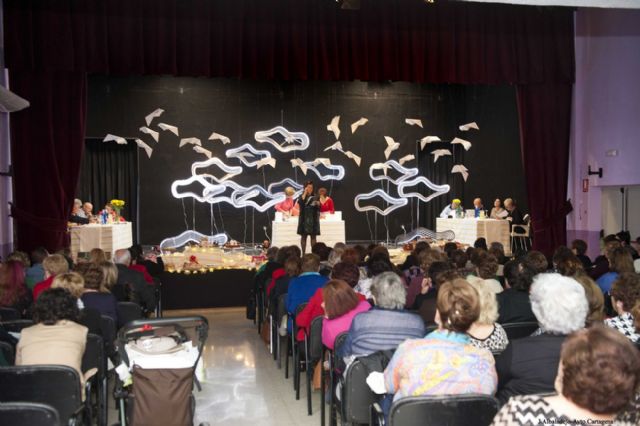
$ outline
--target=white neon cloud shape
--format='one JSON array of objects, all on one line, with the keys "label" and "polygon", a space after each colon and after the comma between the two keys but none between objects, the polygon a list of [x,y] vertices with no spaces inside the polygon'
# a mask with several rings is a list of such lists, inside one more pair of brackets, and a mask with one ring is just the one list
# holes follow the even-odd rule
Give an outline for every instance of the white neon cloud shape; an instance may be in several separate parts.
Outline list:
[{"label": "white neon cloud shape", "polygon": [[[280,203],[286,199],[285,193],[272,194],[259,185],[253,185],[249,187],[234,191],[231,197],[233,204],[234,205],[246,207],[252,207],[261,212],[264,212],[279,203]],[[264,204],[260,204],[250,199],[260,195],[262,195],[268,199]]]},{"label": "white neon cloud shape", "polygon": [[[393,198],[384,191],[380,189],[377,189],[371,192],[357,195],[354,199],[354,205],[357,211],[364,212],[369,211],[373,211],[385,216],[397,209],[407,205],[409,201],[405,198]],[[379,196],[389,203],[389,206],[383,210],[376,206],[370,205],[364,206],[360,206],[360,200],[367,200],[375,198],[377,196]]]},{"label": "white neon cloud shape", "polygon": [[227,174],[221,178],[219,178],[210,174],[202,174],[199,176],[209,177],[219,183],[241,174],[243,170],[241,166],[230,166],[226,164],[221,160],[217,157],[213,157],[203,161],[194,162],[191,167],[191,172],[192,176],[198,175],[198,169],[210,167],[212,165],[216,165],[223,171]]},{"label": "white neon cloud shape", "polygon": [[[217,202],[226,201],[231,204],[231,199],[227,196],[228,201],[223,199],[224,197],[220,197],[220,199],[216,199],[215,196],[225,192],[227,186],[223,184],[213,184],[207,181],[205,177],[201,175],[194,175],[187,178],[174,181],[171,186],[171,190],[173,197],[177,199],[186,198],[193,198],[200,202],[213,204]],[[202,184],[202,193],[200,194],[191,191],[179,192],[179,188],[193,184],[195,182]]]},{"label": "white neon cloud shape", "polygon": [[[416,168],[407,168],[401,165],[395,160],[389,160],[383,163],[375,163],[370,166],[369,171],[369,175],[372,180],[377,181],[383,180],[387,180],[394,184],[398,184],[398,183],[411,178],[419,174],[419,170]],[[390,178],[387,174],[387,169],[392,168],[401,174],[401,176],[395,179]],[[374,170],[383,170],[384,174],[380,175],[374,175]]]},{"label": "white neon cloud shape", "polygon": [[[306,150],[309,146],[309,138],[307,134],[302,132],[292,132],[281,126],[277,126],[269,130],[256,132],[254,135],[255,140],[260,143],[266,143],[270,144],[283,153],[294,151],[301,151]],[[271,137],[277,134],[281,135],[285,141],[281,144]]]},{"label": "white neon cloud shape", "polygon": [[[226,150],[224,155],[228,158],[236,158],[248,167],[252,167],[257,166],[260,160],[272,157],[270,152],[266,150],[258,150],[248,143],[236,148]],[[255,161],[248,161],[246,157],[257,157],[262,156]]]},{"label": "white neon cloud shape", "polygon": [[[397,187],[398,193],[399,196],[407,198],[416,198],[424,202],[428,202],[438,196],[448,193],[450,190],[450,186],[446,184],[442,185],[436,185],[424,176],[420,176],[411,180],[404,180],[399,183]],[[421,183],[424,184],[434,192],[430,195],[426,196],[418,192],[413,192],[405,193],[405,189]]]},{"label": "white neon cloud shape", "polygon": [[200,243],[203,239],[207,239],[210,244],[215,243],[219,245],[223,245],[227,243],[229,238],[226,233],[222,233],[210,236],[201,233],[194,230],[188,230],[176,236],[164,239],[160,244],[160,249],[164,250],[168,248],[175,248],[183,246],[189,242],[193,242]]},{"label": "white neon cloud shape", "polygon": [[442,240],[440,239],[451,241],[455,240],[455,233],[450,230],[439,232],[435,232],[426,228],[419,227],[408,233],[398,235],[395,239],[395,244],[398,245],[405,244],[414,240],[415,239],[428,238],[438,240]]},{"label": "white neon cloud shape", "polygon": [[[278,192],[283,192],[284,188],[289,186],[295,189],[294,195],[294,199],[300,196],[303,190],[303,186],[299,184],[293,180],[289,178],[282,179],[283,180],[269,184],[266,190],[271,194]],[[280,188],[277,192],[276,190]]]},{"label": "white neon cloud shape", "polygon": [[[303,163],[307,170],[313,171],[317,175],[319,179],[323,181],[334,180],[342,180],[345,175],[345,170],[343,166],[339,165],[332,165],[328,159],[317,159],[310,162]],[[324,175],[316,167],[320,165],[332,172],[332,173]]]}]

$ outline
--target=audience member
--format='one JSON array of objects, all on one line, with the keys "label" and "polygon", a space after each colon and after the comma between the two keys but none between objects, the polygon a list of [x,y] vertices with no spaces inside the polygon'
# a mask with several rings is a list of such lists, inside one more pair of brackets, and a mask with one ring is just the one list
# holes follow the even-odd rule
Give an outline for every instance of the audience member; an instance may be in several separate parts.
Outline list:
[{"label": "audience member", "polygon": [[589,270],[592,266],[592,262],[590,258],[586,254],[588,247],[587,243],[584,240],[578,239],[572,241],[571,246],[572,251],[577,257],[583,265],[584,270]]},{"label": "audience member", "polygon": [[[417,310],[425,322],[425,324],[434,324],[436,306],[437,292],[440,284],[447,280],[440,279],[441,276],[448,273],[455,273],[454,269],[448,261],[436,261],[431,264],[419,283],[420,287],[419,293],[415,298],[413,305],[407,307],[413,310]],[[426,316],[421,315],[424,312]]]},{"label": "audience member", "polygon": [[[562,345],[557,375],[554,382],[554,388],[558,395],[550,396],[527,395],[512,397],[494,418],[492,426],[524,426],[542,424],[583,424],[637,424],[637,419],[625,418],[624,410],[631,402],[640,385],[640,353],[626,339],[602,326],[596,325],[589,328],[577,331],[570,335]],[[636,418],[638,412],[630,413]]]},{"label": "audience member", "polygon": [[[504,265],[507,261],[508,259],[506,258],[503,244],[499,242],[492,242],[489,248],[488,253],[494,256],[497,260],[499,264],[500,265]],[[500,268],[499,271],[500,273]]]},{"label": "audience member", "polygon": [[344,252],[342,254],[340,258],[340,262],[352,263],[356,265],[359,265],[360,261],[360,256],[358,252],[355,248],[346,248]]},{"label": "audience member", "polygon": [[565,246],[559,246],[554,253],[552,259],[554,270],[564,276],[573,276],[584,271],[583,264],[573,252],[572,250]]},{"label": "audience member", "polygon": [[385,272],[374,277],[371,287],[372,298],[374,305],[372,309],[366,312],[358,314],[351,323],[345,343],[340,348],[336,348],[340,357],[359,356],[365,356],[377,351],[394,349],[401,343],[407,339],[422,338],[425,333],[424,321],[417,315],[404,310],[406,298],[406,291],[401,277],[393,272]]},{"label": "audience member", "polygon": [[25,282],[29,290],[33,290],[36,284],[44,280],[44,269],[42,263],[47,256],[49,255],[47,251],[44,247],[38,247],[31,252],[31,265],[26,270]]},{"label": "audience member", "polygon": [[25,284],[25,274],[23,264],[14,260],[10,260],[0,265],[0,307],[15,309],[21,317],[26,317],[28,309],[32,302],[32,295]]},{"label": "audience member", "polygon": [[371,299],[371,294],[370,287],[374,277],[384,272],[393,271],[394,267],[389,258],[388,251],[383,250],[379,250],[376,248],[369,257],[366,264],[367,276],[366,278],[360,280],[355,289],[358,292],[364,295],[367,299]]},{"label": "audience member", "polygon": [[145,281],[142,273],[129,269],[131,261],[131,256],[129,250],[125,249],[120,249],[115,252],[114,257],[114,262],[118,270],[117,282],[111,291],[118,301],[132,301],[138,304],[144,309],[148,311],[153,311],[156,305],[155,292],[154,286],[148,285]]},{"label": "audience member", "polygon": [[270,299],[270,303],[269,304],[271,312],[275,314],[278,312],[278,303],[280,296],[287,294],[288,289],[291,279],[298,276],[301,271],[301,262],[300,258],[291,256],[284,263],[285,274],[276,280],[275,283],[274,288],[269,295]]},{"label": "audience member", "polygon": [[573,278],[583,286],[589,307],[589,312],[587,316],[585,325],[588,327],[596,323],[602,323],[604,318],[604,297],[601,291],[593,279],[583,271],[579,271]]},{"label": "audience member", "polygon": [[487,242],[485,238],[483,237],[479,237],[481,238],[476,239],[474,243],[474,248],[486,251],[488,250]]},{"label": "audience member", "polygon": [[634,272],[626,272],[620,274],[611,287],[610,296],[613,307],[618,316],[605,320],[606,325],[617,330],[630,340],[635,343],[640,341],[640,334],[636,328],[634,322],[634,318],[631,311],[634,306],[640,302],[640,276]]},{"label": "audience member", "polygon": [[495,293],[490,288],[479,281],[468,281],[476,291],[479,297],[480,309],[479,317],[469,328],[467,333],[471,339],[470,342],[475,347],[487,349],[493,353],[501,353],[507,347],[509,340],[505,331],[500,324],[496,323],[498,316],[498,306]]},{"label": "audience member", "polygon": [[118,324],[117,307],[117,300],[113,295],[104,288],[104,275],[102,266],[90,263],[80,272],[83,276],[85,289],[81,297],[84,306],[97,310],[101,314],[112,318],[116,324]]},{"label": "audience member", "polygon": [[[385,385],[388,393],[393,394],[393,402],[408,396],[433,395],[479,394],[492,395],[496,392],[497,380],[493,356],[488,350],[474,347],[466,333],[480,315],[480,306],[478,294],[466,280],[458,279],[442,285],[438,293],[436,321],[439,328],[422,339],[412,339],[400,344],[384,372]],[[391,404],[382,404],[386,414]]]},{"label": "audience member", "polygon": [[7,256],[6,261],[15,260],[21,263],[25,269],[29,268],[31,265],[30,259],[28,254],[22,251],[17,250],[12,252]]},{"label": "audience member", "polygon": [[412,252],[405,260],[403,264],[400,269],[403,271],[403,275],[407,283],[410,283],[412,279],[419,275],[423,274],[420,262],[420,254],[431,249],[429,243],[425,241],[419,241],[415,246]]},{"label": "audience member", "polygon": [[371,307],[367,301],[360,299],[351,286],[342,280],[332,279],[321,289],[323,299],[322,306],[325,311],[322,328],[322,341],[325,346],[333,351],[335,338],[341,333],[348,331],[351,325],[353,318],[359,313],[368,311]]},{"label": "audience member", "polygon": [[535,250],[530,250],[525,256],[525,260],[534,270],[536,274],[544,273],[548,271],[549,267],[548,261],[544,254],[540,252]]},{"label": "audience member", "polygon": [[54,279],[51,288],[61,288],[66,290],[76,299],[79,311],[79,314],[77,322],[87,328],[89,333],[95,334],[103,336],[101,317],[101,313],[92,308],[86,307],[82,301],[81,297],[85,290],[83,276],[76,272],[68,272],[66,273],[57,275]]},{"label": "audience member", "polygon": [[143,257],[142,250],[142,246],[136,245],[129,248],[129,250],[131,257],[131,262],[128,268],[142,273],[145,281],[149,284],[153,284],[153,277],[149,273],[146,267],[143,262],[139,263],[138,260]]},{"label": "audience member", "polygon": [[117,266],[113,263],[109,261],[106,261],[99,264],[102,270],[103,274],[103,280],[100,287],[99,291],[102,293],[111,293],[113,288],[116,287],[118,279],[118,270]]},{"label": "audience member", "polygon": [[560,348],[567,335],[584,327],[589,308],[583,287],[572,278],[562,276],[555,273],[546,273],[537,275],[531,288],[531,306],[540,326],[542,333],[535,336],[512,340],[497,360],[496,367],[499,379],[497,398],[504,404],[511,396],[552,392],[560,355]]},{"label": "audience member", "polygon": [[39,294],[45,290],[50,288],[56,275],[68,272],[69,268],[68,262],[66,260],[62,255],[54,254],[46,257],[43,261],[43,267],[45,272],[44,276],[44,280],[35,285],[33,289],[33,299],[37,300]]},{"label": "audience member", "polygon": [[424,279],[428,274],[432,263],[446,260],[446,256],[441,252],[437,250],[428,248],[420,252],[419,259],[420,273],[416,274],[409,282],[407,289],[407,294],[406,307],[410,309],[417,309],[417,306],[415,302],[416,298],[422,292]]},{"label": "audience member", "polygon": [[451,253],[450,259],[453,265],[457,270],[461,276],[466,276],[471,272],[467,268],[467,266],[469,259],[465,251],[461,250],[462,249],[457,249]]},{"label": "audience member", "polygon": [[514,260],[507,263],[504,268],[505,274],[505,282],[508,288],[497,296],[499,311],[498,323],[502,324],[521,322],[535,322],[537,320],[532,310],[529,295],[530,288],[533,282],[536,272],[533,266],[525,260]]},{"label": "audience member", "polygon": [[475,275],[467,275],[467,281],[479,281],[485,286],[489,288],[496,294],[501,293],[503,288],[499,281],[495,278],[498,270],[498,260],[492,255],[481,249],[474,258],[474,265],[476,266]]},{"label": "audience member", "polygon": [[589,271],[590,276],[595,280],[596,280],[609,271],[609,262],[608,258],[606,254],[616,248],[621,247],[621,243],[620,242],[615,235],[607,235],[602,239],[603,245],[600,255],[596,257],[593,262],[592,267]]},{"label": "audience member", "polygon": [[[319,274],[320,258],[314,253],[303,255],[301,269],[301,275],[290,280],[287,296],[287,312],[294,314],[301,303],[307,303],[316,290],[324,286],[328,280],[328,278]],[[293,320],[289,319],[288,329],[291,330]]]},{"label": "audience member", "polygon": [[609,262],[609,271],[604,274],[599,278],[596,281],[605,296],[608,294],[614,281],[616,280],[619,274],[627,272],[635,273],[635,270],[633,266],[633,260],[630,253],[622,247],[617,247],[607,251],[606,256]]},{"label": "audience member", "polygon": [[95,264],[100,264],[103,262],[107,261],[107,257],[105,251],[100,248],[93,248],[89,253],[88,262]]},{"label": "audience member", "polygon": [[132,256],[132,264],[135,259],[135,264],[143,266],[152,278],[158,278],[164,271],[164,265],[162,257],[152,252],[146,255],[144,253],[143,247],[138,244],[134,244],[130,249]]}]

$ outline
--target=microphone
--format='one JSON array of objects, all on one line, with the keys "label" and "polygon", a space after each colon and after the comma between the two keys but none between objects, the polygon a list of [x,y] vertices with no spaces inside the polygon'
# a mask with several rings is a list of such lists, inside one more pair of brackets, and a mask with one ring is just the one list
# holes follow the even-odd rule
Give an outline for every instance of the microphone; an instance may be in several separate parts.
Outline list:
[{"label": "microphone", "polygon": [[271,242],[271,238],[269,236],[267,232],[267,227],[265,226],[263,226],[263,230],[267,239],[270,241],[268,242]]},{"label": "microphone", "polygon": [[405,234],[407,233],[404,225],[402,223],[401,228]]}]

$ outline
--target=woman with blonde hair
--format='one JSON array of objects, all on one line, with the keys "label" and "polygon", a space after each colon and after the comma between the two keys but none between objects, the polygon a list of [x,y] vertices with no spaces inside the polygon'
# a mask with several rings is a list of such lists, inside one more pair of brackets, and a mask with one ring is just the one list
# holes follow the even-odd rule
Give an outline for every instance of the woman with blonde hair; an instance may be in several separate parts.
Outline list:
[{"label": "woman with blonde hair", "polygon": [[93,248],[89,253],[89,257],[88,261],[97,265],[108,260],[105,253],[102,249],[98,248]]},{"label": "woman with blonde hair", "polygon": [[109,261],[104,261],[99,264],[103,272],[103,279],[99,289],[100,292],[105,293],[110,293],[113,286],[117,283],[118,275],[118,270],[115,264]]},{"label": "woman with blonde hair", "polygon": [[501,325],[496,322],[499,316],[498,311],[497,297],[490,287],[485,285],[480,281],[469,281],[469,284],[478,292],[480,304],[480,313],[478,318],[470,327],[467,333],[471,339],[471,343],[474,347],[489,349],[493,354],[502,352],[507,346],[509,342],[506,332]]}]

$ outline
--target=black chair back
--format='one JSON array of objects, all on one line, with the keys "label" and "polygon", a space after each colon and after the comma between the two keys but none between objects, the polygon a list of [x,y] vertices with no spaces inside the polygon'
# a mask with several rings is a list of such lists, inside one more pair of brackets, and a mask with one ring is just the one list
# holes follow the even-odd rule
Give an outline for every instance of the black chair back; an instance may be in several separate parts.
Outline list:
[{"label": "black chair back", "polygon": [[53,407],[44,404],[27,402],[4,402],[0,404],[0,424],[5,425],[18,425],[41,426],[60,426],[60,421],[57,411]]},{"label": "black chair back", "polygon": [[37,365],[32,366],[17,366],[0,368],[0,401],[7,402],[18,402],[23,401],[46,404],[54,408],[58,413],[61,423],[67,424],[77,411],[83,407],[80,378],[77,371],[70,367],[59,365]]},{"label": "black chair back", "polygon": [[[359,359],[355,359],[347,369],[344,374],[344,381],[342,389],[341,408],[342,419],[349,423],[361,423],[368,424],[370,417],[370,409],[371,405],[379,400],[379,396],[372,392],[366,381],[368,374],[367,370]],[[430,424],[426,422],[422,424]]]},{"label": "black chair back", "polygon": [[[279,296],[277,302],[277,308],[276,317],[279,321],[287,314],[286,300],[288,295],[287,293],[286,293]],[[281,324],[278,322],[278,326]]]},{"label": "black chair back", "polygon": [[3,356],[8,365],[14,365],[15,361],[15,348],[10,343],[2,341],[0,341],[0,352]]},{"label": "black chair back", "polygon": [[1,323],[2,327],[8,332],[20,333],[23,329],[34,325],[34,322],[32,320],[24,319],[18,319],[20,320],[4,321]]},{"label": "black chair back", "polygon": [[312,320],[309,331],[308,345],[309,351],[309,360],[313,362],[321,359],[323,353],[322,332],[323,316],[318,316]]},{"label": "black chair back", "polygon": [[21,318],[21,315],[19,311],[15,309],[7,307],[0,307],[0,321],[8,321],[17,320]]},{"label": "black chair back", "polygon": [[104,343],[102,337],[94,334],[88,333],[81,368],[83,372],[93,368],[97,368],[98,372],[97,374],[99,378],[103,378],[106,373],[107,364],[104,349]]},{"label": "black chair back", "polygon": [[132,321],[137,320],[143,318],[142,309],[139,305],[133,302],[117,302],[118,324],[118,329]]},{"label": "black chair back", "polygon": [[449,426],[487,426],[491,424],[498,410],[498,402],[494,397],[483,395],[445,395],[443,396],[429,396],[407,397],[394,402],[390,410],[389,419],[390,426],[444,425]]},{"label": "black chair back", "polygon": [[101,315],[101,328],[104,346],[105,348],[105,353],[109,356],[115,353],[115,345],[116,335],[117,331],[115,321],[109,316]]},{"label": "black chair back", "polygon": [[530,336],[533,333],[539,328],[538,322],[517,322],[515,323],[507,323],[502,325],[506,333],[509,340],[513,340]]}]

